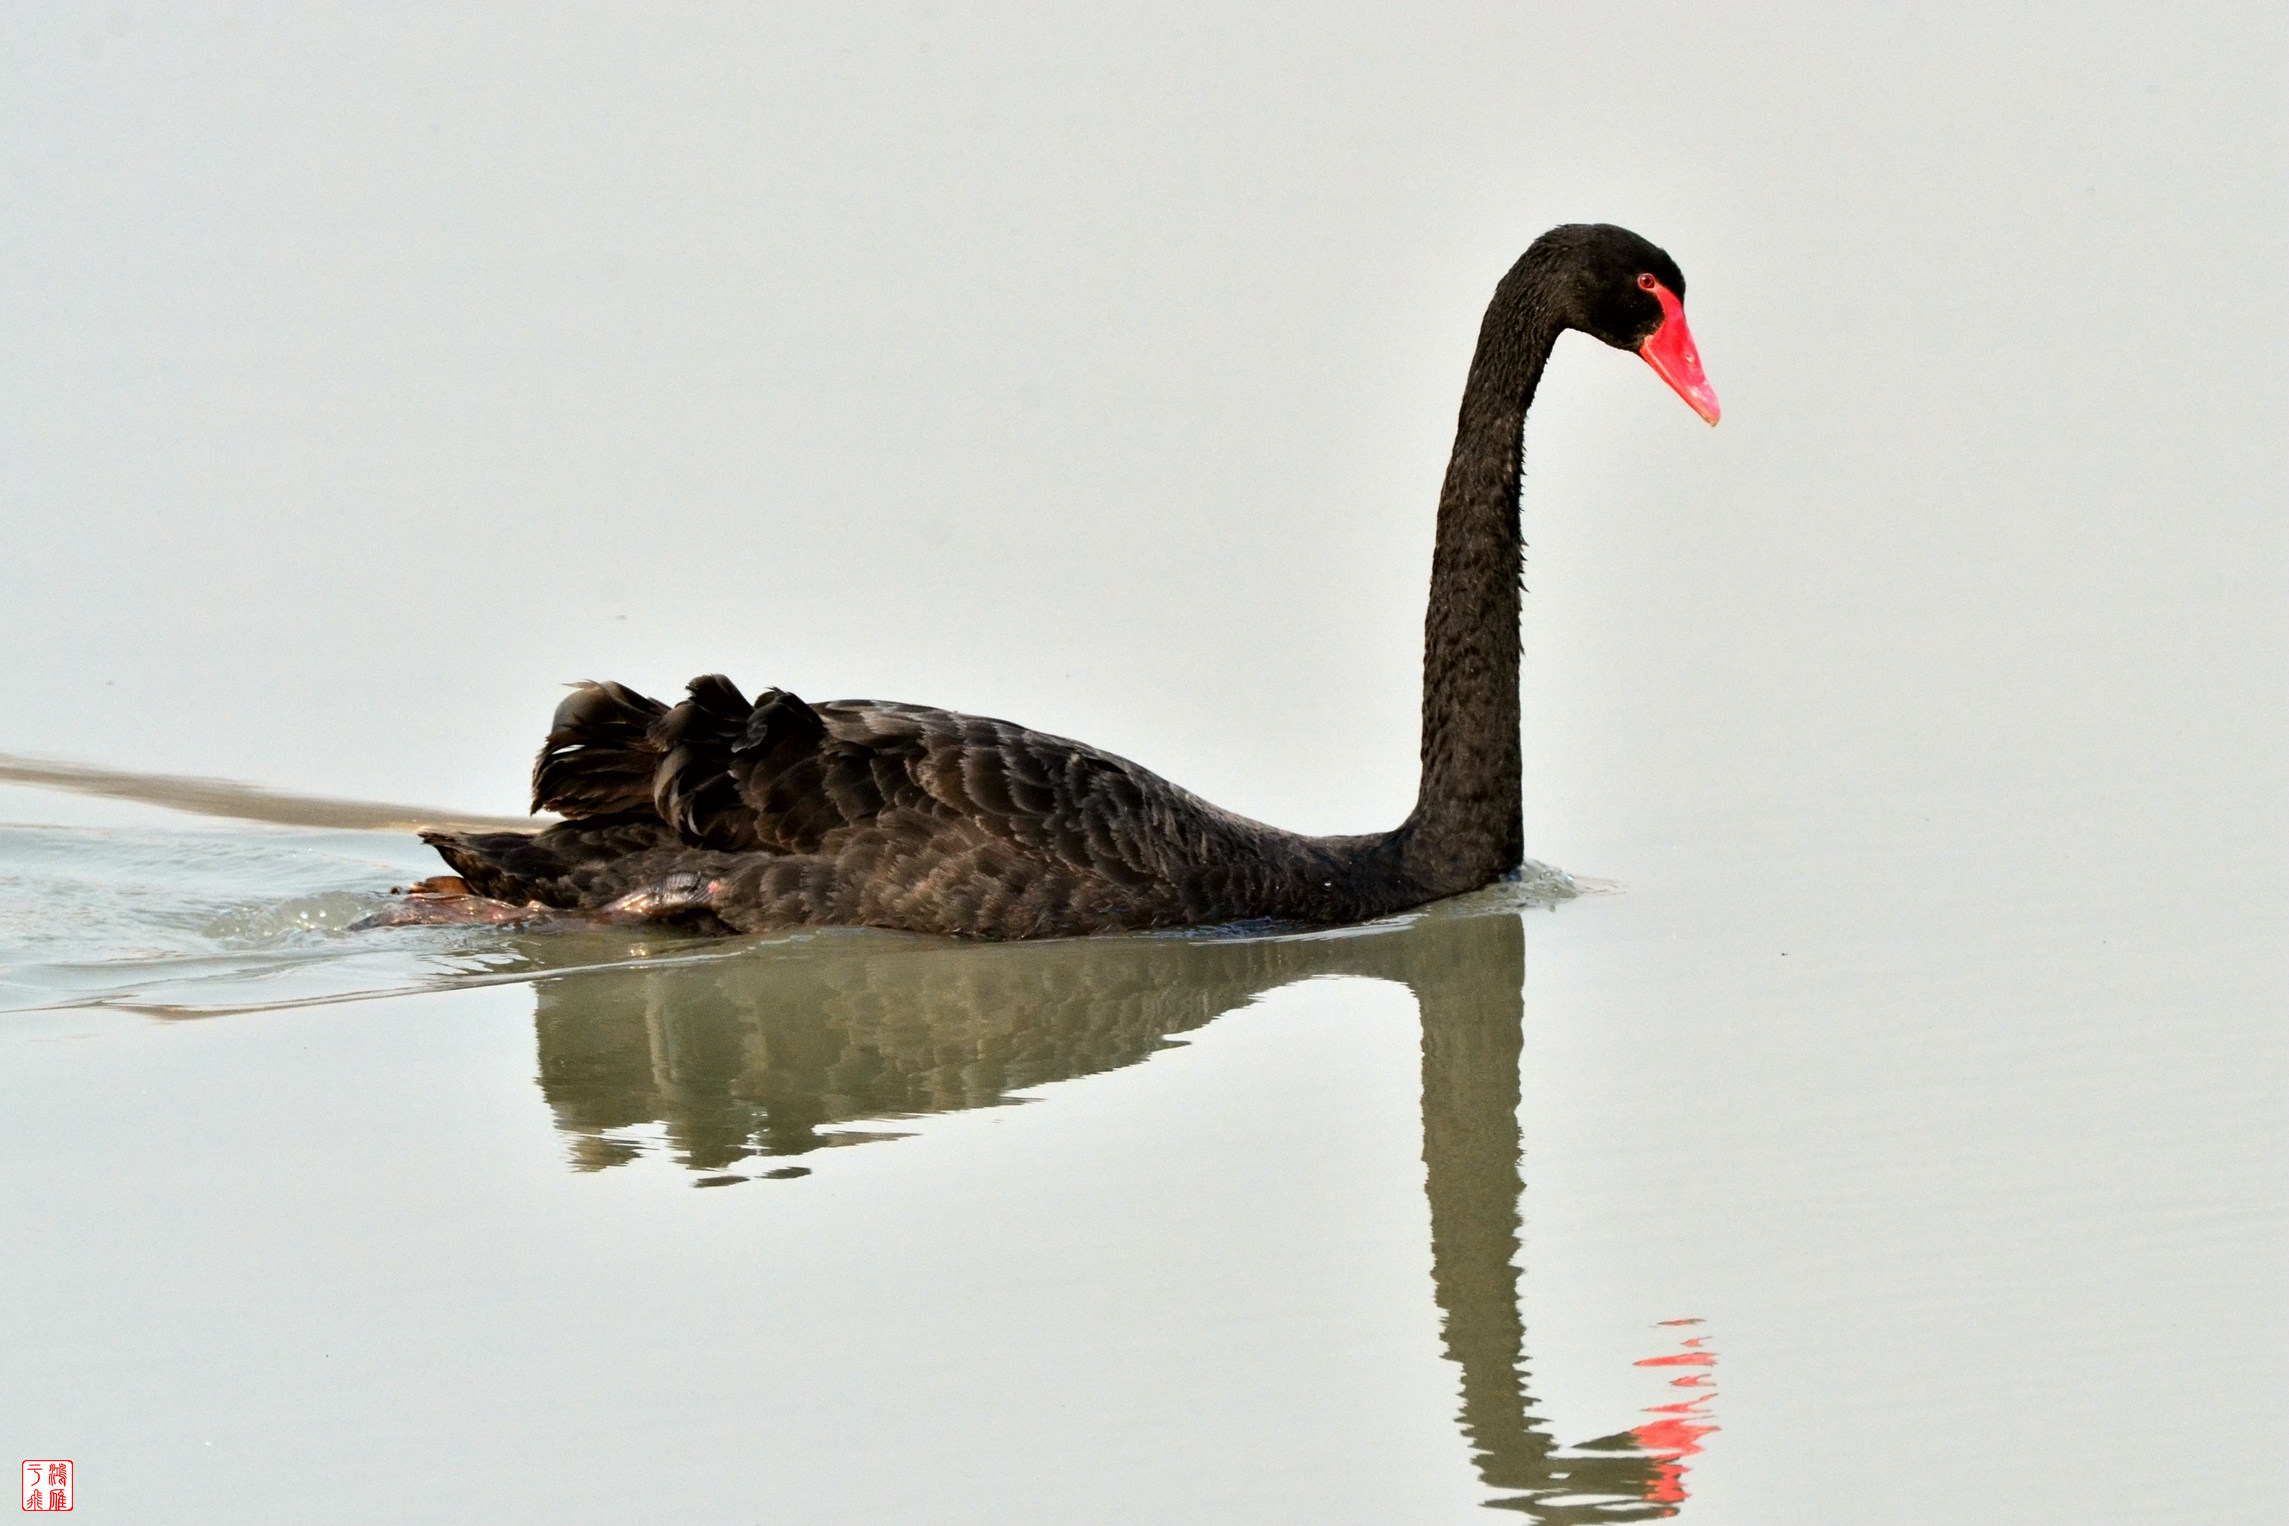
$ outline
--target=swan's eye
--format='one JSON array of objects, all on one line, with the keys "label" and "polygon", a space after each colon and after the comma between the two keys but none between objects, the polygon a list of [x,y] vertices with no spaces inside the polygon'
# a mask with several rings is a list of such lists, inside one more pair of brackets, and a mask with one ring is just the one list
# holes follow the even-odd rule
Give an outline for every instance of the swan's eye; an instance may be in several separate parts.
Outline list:
[{"label": "swan's eye", "polygon": [[1637,283],[1641,289],[1649,291],[1655,290],[1658,284],[1656,278],[1649,273],[1641,273],[1637,279]]}]

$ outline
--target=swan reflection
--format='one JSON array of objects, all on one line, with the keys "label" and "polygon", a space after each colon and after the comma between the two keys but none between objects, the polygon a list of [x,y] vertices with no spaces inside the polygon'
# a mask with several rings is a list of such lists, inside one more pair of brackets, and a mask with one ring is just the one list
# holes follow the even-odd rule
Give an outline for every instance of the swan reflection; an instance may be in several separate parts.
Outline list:
[{"label": "swan reflection", "polygon": [[1639,1365],[1680,1368],[1680,1398],[1633,1428],[1563,1447],[1537,1416],[1526,1382],[1519,1298],[1523,929],[1516,906],[1491,893],[1431,908],[1410,918],[1336,933],[1273,937],[1170,936],[970,945],[833,933],[730,960],[598,971],[541,983],[536,997],[540,1084],[580,1170],[602,1170],[636,1157],[657,1132],[702,1186],[802,1170],[772,1160],[898,1135],[897,1119],[1003,1103],[1020,1091],[1140,1062],[1179,1036],[1293,981],[1338,975],[1392,980],[1414,992],[1422,1025],[1422,1113],[1434,1285],[1446,1357],[1460,1370],[1460,1424],[1493,1505],[1547,1523],[1643,1520],[1677,1513],[1686,1463],[1705,1433],[1709,1357],[1699,1336],[1678,1330],[1680,1349]]}]

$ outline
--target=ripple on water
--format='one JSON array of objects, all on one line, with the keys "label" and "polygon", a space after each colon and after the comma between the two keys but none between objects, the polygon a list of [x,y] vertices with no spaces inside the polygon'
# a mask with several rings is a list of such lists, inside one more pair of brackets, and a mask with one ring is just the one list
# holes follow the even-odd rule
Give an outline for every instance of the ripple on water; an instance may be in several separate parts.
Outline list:
[{"label": "ripple on water", "polygon": [[[181,1016],[338,1000],[616,965],[731,957],[757,940],[714,940],[660,927],[450,924],[360,929],[353,925],[391,903],[391,890],[437,871],[429,850],[408,833],[236,823],[212,828],[0,825],[0,1012],[71,1006],[106,1006]],[[1600,887],[1530,862],[1521,873],[1476,895],[1505,905],[1547,906]],[[1231,937],[1280,933],[1277,927],[1209,929],[1181,936]]]},{"label": "ripple on water", "polygon": [[351,924],[390,903],[390,888],[436,871],[430,852],[409,834],[240,825],[221,828],[108,828],[0,825],[0,1011],[99,1005],[189,1016],[249,1008],[336,1000],[660,957],[705,957],[715,944],[654,929],[515,934],[488,927],[413,927],[351,933]]}]

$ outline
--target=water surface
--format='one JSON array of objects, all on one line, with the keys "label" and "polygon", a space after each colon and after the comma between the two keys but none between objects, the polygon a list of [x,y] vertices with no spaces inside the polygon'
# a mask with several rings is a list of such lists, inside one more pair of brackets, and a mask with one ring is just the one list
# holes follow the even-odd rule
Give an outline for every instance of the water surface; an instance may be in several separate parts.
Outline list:
[{"label": "water surface", "polygon": [[[85,1521],[1425,1522],[1621,1518],[1667,1508],[1700,1525],[2289,1521],[2289,452],[2289,165],[2282,14],[2247,4],[1845,7],[1260,4],[1244,7],[615,7],[16,7],[0,14],[0,391],[0,1216],[0,1449],[79,1461]],[[593,676],[672,695],[690,676],[941,704],[1089,740],[1242,813],[1308,832],[1382,830],[1412,801],[1428,550],[1464,370],[1489,290],[1535,234],[1581,218],[1631,225],[1676,255],[1725,424],[1708,431],[1634,358],[1570,335],[1555,352],[1527,430],[1522,705],[1528,851],[1616,889],[1545,907],[1486,897],[1341,937],[1119,940],[1002,951],[855,934],[720,944],[581,928],[348,928],[432,863],[407,830],[438,813],[512,815],[562,683]]]},{"label": "water surface", "polygon": [[[10,1272],[8,1422],[31,1452],[78,1457],[92,1519],[618,1520],[631,1456],[661,1519],[1368,1520],[1915,1519],[1931,1500],[1985,1500],[1994,1519],[2079,1519],[2102,1487],[2125,1520],[2215,1519],[2216,1501],[2273,1499],[2263,1451],[2217,1453],[2190,1486],[2131,1443],[2159,1416],[2204,1412],[2263,1323],[2280,1233],[2270,946],[2175,925],[2095,892],[2064,920],[1941,883],[1911,852],[1837,898],[1739,876],[1560,899],[1514,884],[1358,929],[976,945],[853,930],[728,942],[575,926],[348,929],[430,864],[404,834],[216,819],[19,790],[1,837],[6,1111],[19,1142],[0,1192],[42,1249]],[[2065,1485],[1998,1439],[1934,1481],[1920,1459],[1977,1435],[2042,1440]],[[1953,978],[1929,965],[1939,939],[1963,956]]]},{"label": "water surface", "polygon": [[[1422,1201],[1370,1234],[1373,1261],[1414,1261],[1412,1280],[1346,1266],[1246,1265],[1257,1281],[1222,1318],[1322,1347],[1276,1381],[1388,1382],[1390,1352],[1363,1358],[1363,1333],[1314,1303],[1407,1290],[1377,1323],[1413,1304],[1417,1382],[1447,1366],[1449,1446],[1373,1460],[1374,1490],[1302,1488],[1277,1508],[1450,1510],[1471,1498],[1549,1522],[1649,1519],[1674,1513],[1703,1440],[1715,1430],[1712,1336],[1689,1314],[1636,1331],[1651,1376],[1597,1435],[1561,1436],[1533,1395],[1518,1301],[1523,917],[1574,894],[1562,877],[1532,878],[1364,928],[1285,934],[1232,930],[996,946],[857,931],[724,941],[582,926],[355,929],[420,858],[394,835],[275,825],[0,826],[0,894],[38,912],[9,919],[5,953],[22,1108],[74,1134],[104,1125],[101,1078],[113,1062],[190,1066],[191,1114],[160,1117],[139,1094],[136,1127],[207,1157],[245,1125],[218,1125],[216,1088],[318,1120],[318,1135],[280,1160],[268,1143],[239,1160],[257,1176],[357,1177],[420,1146],[386,1132],[345,1140],[331,1113],[371,1113],[373,1091],[459,1089],[425,1045],[341,1054],[346,1033],[498,1020],[504,1009],[448,994],[512,982],[530,992],[531,1075],[572,1177],[631,1170],[644,1191],[761,1185],[748,1211],[766,1225],[788,1211],[787,1192],[835,1195],[847,1146],[947,1147],[922,1124],[935,1115],[1058,1100],[1060,1084],[1138,1066],[1289,988],[1322,988],[1285,1027],[1305,1048],[1242,1083],[1277,1132],[1374,1130],[1376,1196],[1419,1172]],[[48,1384],[43,1408],[144,1466],[90,1472],[96,1512],[183,1508],[182,1424],[241,1459],[257,1441],[217,1415],[266,1411],[264,1444],[303,1453],[311,1418],[282,1415],[281,1375],[310,1364],[309,1328],[379,1313],[324,1286],[278,1286],[278,1260],[353,1255],[375,1226],[368,1194],[296,1192],[292,1227],[280,1225],[275,1180],[246,1193],[197,1188],[171,1207],[178,1247],[209,1266],[245,1242],[260,1308],[228,1295],[234,1359],[195,1362],[208,1404],[106,1407],[100,1394],[180,1385],[188,1375],[153,1353],[198,1340],[213,1297],[116,1243],[152,1233],[146,1194],[186,1164],[172,1155],[114,1180],[69,1149],[43,1154],[21,1184],[78,1182],[85,1213],[46,1212],[57,1250],[30,1303],[107,1382],[93,1390]],[[1327,1151],[1338,1170],[1264,1170],[1263,1141],[1186,1121],[1180,1104],[1156,1153],[1220,1181],[1240,1215],[1327,1247],[1326,1211],[1359,1208],[1358,1147]],[[744,1500],[769,1441],[751,1458],[712,1456],[678,1481],[684,1508],[711,1518],[728,1506],[767,1518],[835,1518],[857,1497],[846,1478],[806,1503],[769,1488]],[[1096,1400],[1046,1441],[1075,1469],[1098,1427],[1150,1430],[1169,1383],[1215,1382],[1213,1367],[1135,1383],[1119,1362],[1082,1362]],[[223,1031],[236,1051],[264,1015],[290,1024],[268,1036],[360,1073],[300,1096],[303,1063],[257,1062],[230,1082],[165,1035]],[[289,1459],[252,1507],[258,1512],[347,1486],[385,1519],[387,1451],[353,1450],[328,1481]],[[467,1200],[468,1184],[529,1175],[539,1162],[485,1159],[447,1123],[459,1181],[392,1231],[425,1239]],[[1350,1116],[1324,1088],[1331,1060],[1355,1089],[1361,1038],[1390,1071],[1374,1079],[1386,1116],[1419,1076],[1420,1129]],[[1273,1479],[1246,1466],[1190,1498],[1180,1470],[1151,1479],[1156,1515],[1228,1508]],[[753,1351],[765,1374],[834,1364],[869,1321]],[[1110,1227],[1128,1253],[1225,1251],[1149,1211]],[[1315,1402],[1252,1422],[1253,1445],[1324,1446]],[[928,1292],[947,1269],[928,1256],[906,1267],[907,1324],[961,1319]],[[1346,997],[1327,1002],[1324,983],[1383,982],[1413,998],[1415,1024]],[[579,1448],[510,1462],[511,1497],[529,1498],[536,1471],[580,1477],[586,1457]],[[134,1286],[131,1349],[104,1349],[87,1316]],[[406,1358],[466,1383],[490,1362],[482,1342]],[[1016,1266],[1057,1251],[1056,1236],[984,1224]],[[592,1304],[594,1262],[545,1274],[596,1319],[624,1318]],[[429,1296],[509,1317],[483,1285],[433,1287]],[[557,1499],[564,1518],[609,1518],[587,1480]],[[1066,1293],[1096,1303],[1130,1280],[1101,1267]],[[112,780],[102,795],[180,797],[182,789]],[[672,1404],[631,1425],[687,1428],[696,1412]],[[1132,1338],[1188,1311],[1140,1309]],[[970,1396],[971,1407],[1024,1403],[1023,1388]],[[978,1502],[945,1502],[944,1519],[999,1514]],[[1041,1339],[1021,1321],[1001,1333],[1020,1348]],[[785,1272],[754,1266],[761,1299]]]}]

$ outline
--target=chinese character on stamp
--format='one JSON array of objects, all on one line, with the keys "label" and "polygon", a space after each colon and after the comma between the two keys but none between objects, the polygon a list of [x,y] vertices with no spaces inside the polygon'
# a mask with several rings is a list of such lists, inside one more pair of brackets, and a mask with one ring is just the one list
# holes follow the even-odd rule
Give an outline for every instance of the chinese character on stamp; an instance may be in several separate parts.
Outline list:
[{"label": "chinese character on stamp", "polygon": [[22,1511],[70,1511],[73,1507],[73,1463],[69,1460],[25,1460],[22,1464]]}]

